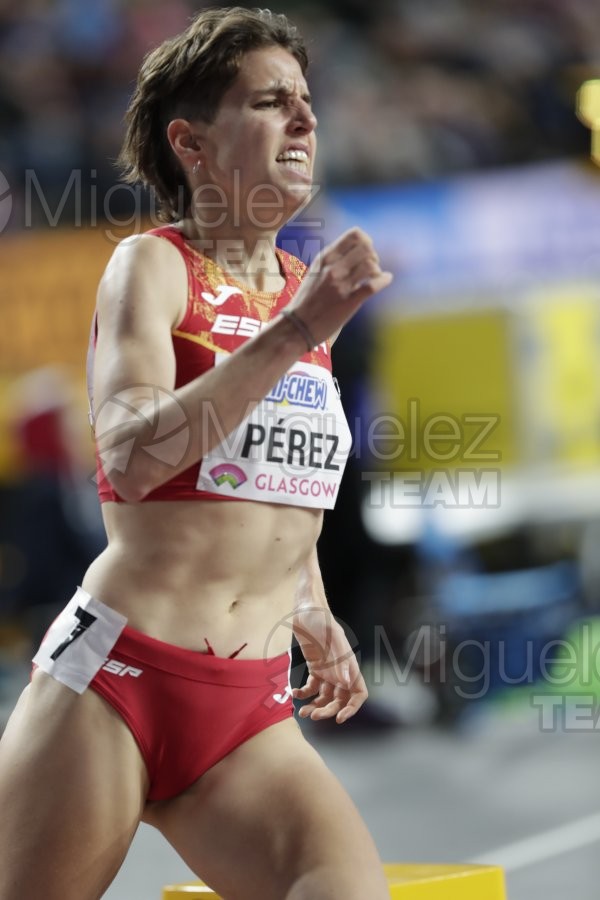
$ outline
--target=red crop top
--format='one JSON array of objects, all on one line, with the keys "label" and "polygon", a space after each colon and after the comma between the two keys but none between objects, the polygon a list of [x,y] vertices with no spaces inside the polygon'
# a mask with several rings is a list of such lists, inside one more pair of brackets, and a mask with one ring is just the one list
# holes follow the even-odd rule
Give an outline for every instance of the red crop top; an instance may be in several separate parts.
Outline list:
[{"label": "red crop top", "polygon": [[[297,258],[279,249],[277,254],[286,282],[281,293],[253,292],[230,276],[220,267],[190,244],[177,226],[167,225],[147,232],[169,241],[177,247],[184,258],[188,275],[188,293],[187,310],[181,323],[172,332],[176,369],[175,389],[186,384],[215,366],[215,355],[220,352],[233,352],[279,313],[292,299],[306,271],[306,266]],[[200,461],[158,487],[144,497],[144,501],[165,500],[227,500],[235,498],[197,489]],[[97,454],[97,483],[100,502],[111,501],[124,502],[109,483]],[[331,371],[330,346],[327,341],[301,359]],[[88,359],[88,387],[90,407],[93,411],[92,384],[93,360],[98,328],[93,324]]]}]

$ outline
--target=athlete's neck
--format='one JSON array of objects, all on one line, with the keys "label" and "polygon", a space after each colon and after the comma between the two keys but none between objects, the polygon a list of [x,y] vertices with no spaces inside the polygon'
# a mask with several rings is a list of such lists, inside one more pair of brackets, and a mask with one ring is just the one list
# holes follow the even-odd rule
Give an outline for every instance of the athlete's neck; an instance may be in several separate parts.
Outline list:
[{"label": "athlete's neck", "polygon": [[254,291],[279,292],[285,283],[275,248],[276,233],[252,228],[244,228],[244,224],[233,227],[226,225],[208,228],[194,218],[183,219],[182,230],[191,243],[235,279]]}]

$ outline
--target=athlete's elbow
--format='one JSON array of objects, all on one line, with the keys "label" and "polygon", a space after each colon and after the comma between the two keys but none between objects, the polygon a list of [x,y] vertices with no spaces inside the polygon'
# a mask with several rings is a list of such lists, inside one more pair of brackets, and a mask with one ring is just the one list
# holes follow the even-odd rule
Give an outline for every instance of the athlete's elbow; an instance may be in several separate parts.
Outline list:
[{"label": "athlete's elbow", "polygon": [[105,476],[112,489],[120,499],[128,503],[136,503],[142,501],[151,489],[142,483],[137,479],[132,477],[131,473],[125,473],[117,472],[113,470]]},{"label": "athlete's elbow", "polygon": [[117,495],[124,501],[130,503],[136,503],[141,501],[157,486],[148,466],[129,460],[126,463],[118,452],[109,451],[102,454],[102,460],[104,475]]},{"label": "athlete's elbow", "polygon": [[109,479],[114,490],[120,499],[128,503],[139,503],[146,497],[150,490],[139,484],[134,482],[131,478],[113,478]]}]

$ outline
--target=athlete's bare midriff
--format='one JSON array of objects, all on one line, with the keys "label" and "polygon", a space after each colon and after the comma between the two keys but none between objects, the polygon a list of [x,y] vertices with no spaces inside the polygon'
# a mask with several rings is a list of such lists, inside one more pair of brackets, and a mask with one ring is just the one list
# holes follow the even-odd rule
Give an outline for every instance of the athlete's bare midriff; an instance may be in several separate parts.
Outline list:
[{"label": "athlete's bare midriff", "polygon": [[248,643],[240,655],[247,658],[278,655],[290,645],[292,615],[299,570],[315,545],[322,523],[322,511],[256,502],[170,501],[133,504],[103,503],[103,514],[109,541],[108,547],[89,568],[82,583],[84,589],[128,618],[129,625],[153,637],[185,648],[206,650],[205,637],[219,656],[226,656]]}]

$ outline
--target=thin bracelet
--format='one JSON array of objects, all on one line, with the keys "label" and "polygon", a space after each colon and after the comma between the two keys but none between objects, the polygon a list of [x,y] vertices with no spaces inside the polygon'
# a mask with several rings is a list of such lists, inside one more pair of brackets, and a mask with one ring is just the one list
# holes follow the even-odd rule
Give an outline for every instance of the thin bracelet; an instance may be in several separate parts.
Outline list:
[{"label": "thin bracelet", "polygon": [[298,317],[294,311],[287,308],[281,310],[282,315],[289,319],[289,320],[303,337],[307,345],[308,351],[311,352],[317,344],[312,335],[307,325]]}]

